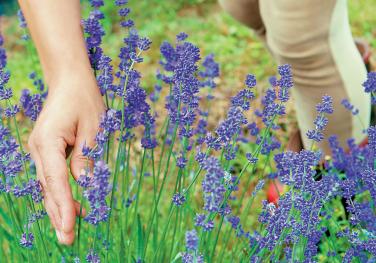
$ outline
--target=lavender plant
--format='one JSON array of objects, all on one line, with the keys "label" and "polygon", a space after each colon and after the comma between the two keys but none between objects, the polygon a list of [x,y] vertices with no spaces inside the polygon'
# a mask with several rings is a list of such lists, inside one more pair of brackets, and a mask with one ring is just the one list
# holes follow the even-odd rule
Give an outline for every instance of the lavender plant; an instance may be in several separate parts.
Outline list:
[{"label": "lavender plant", "polygon": [[[0,209],[0,258],[5,262],[190,262],[376,262],[376,223],[375,212],[376,190],[376,126],[368,129],[369,144],[362,149],[351,138],[348,142],[349,152],[340,147],[335,136],[328,138],[332,149],[332,158],[324,161],[321,152],[314,147],[314,143],[325,139],[322,132],[328,121],[326,115],[333,113],[332,98],[325,96],[317,106],[318,115],[314,123],[315,128],[306,134],[312,141],[312,148],[296,153],[283,150],[275,134],[279,127],[278,118],[285,114],[285,107],[293,81],[290,65],[278,66],[278,77],[270,77],[270,85],[262,99],[262,109],[253,108],[252,102],[255,98],[256,78],[251,74],[246,76],[243,89],[232,98],[225,119],[211,129],[210,112],[215,104],[213,93],[219,73],[219,66],[210,54],[202,60],[199,48],[188,41],[188,34],[178,33],[175,43],[163,42],[160,48],[161,59],[154,90],[148,94],[141,86],[141,73],[137,71],[138,64],[143,63],[143,55],[151,46],[151,41],[139,35],[130,16],[131,10],[126,7],[127,0],[116,0],[120,24],[125,36],[117,58],[110,58],[102,47],[102,40],[105,32],[102,26],[104,0],[90,0],[92,11],[82,22],[85,34],[89,59],[108,110],[102,118],[93,149],[83,144],[82,151],[88,162],[95,162],[92,169],[89,165],[76,182],[71,182],[75,199],[81,201],[81,217],[77,218],[76,240],[72,247],[59,246],[42,204],[43,195],[36,177],[36,169],[24,146],[27,130],[37,118],[47,94],[42,80],[34,72],[29,75],[35,89],[22,91],[19,103],[15,101],[12,88],[7,85],[11,76],[7,69],[7,56],[0,36],[0,97],[3,106],[0,130],[0,190],[2,199]],[[277,178],[287,186],[281,194],[278,203],[258,202],[262,198],[265,182]],[[376,87],[375,73],[370,73],[364,84],[365,91],[374,94]],[[359,112],[347,100],[342,104],[355,115]],[[27,27],[19,12],[22,28]],[[24,41],[30,41],[25,33]]]}]

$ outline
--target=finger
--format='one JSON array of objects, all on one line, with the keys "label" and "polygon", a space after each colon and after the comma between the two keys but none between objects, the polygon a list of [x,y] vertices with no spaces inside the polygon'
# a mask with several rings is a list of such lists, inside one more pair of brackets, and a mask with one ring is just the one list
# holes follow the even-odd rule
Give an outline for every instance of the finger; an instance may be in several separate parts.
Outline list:
[{"label": "finger", "polygon": [[29,149],[31,156],[31,157],[34,161],[36,169],[37,177],[41,185],[43,197],[43,200],[44,206],[48,215],[50,219],[50,221],[54,229],[57,229],[57,224],[62,220],[59,220],[60,216],[59,215],[58,209],[56,205],[51,199],[46,191],[47,187],[46,181],[43,174],[43,168],[41,160],[32,140],[30,140],[28,146],[29,144]]},{"label": "finger", "polygon": [[85,217],[86,215],[86,210],[83,206],[82,208],[81,205],[78,201],[74,201],[75,208],[76,214],[76,216],[81,217]]},{"label": "finger", "polygon": [[82,150],[83,144],[91,148],[95,147],[95,137],[98,129],[92,128],[85,128],[81,129],[79,128],[72,153],[70,164],[71,172],[76,181],[82,175],[86,175],[92,170],[93,166],[93,161],[82,154]]},{"label": "finger", "polygon": [[69,146],[67,147],[65,153],[66,151],[66,156],[70,156],[71,152],[72,154],[73,147]]},{"label": "finger", "polygon": [[[47,213],[50,219],[51,223],[53,227],[56,231],[61,231],[58,229],[61,229],[61,219],[59,213],[58,207],[57,206],[51,197],[47,192],[45,192],[44,205]],[[57,235],[59,238],[58,232]]]},{"label": "finger", "polygon": [[58,209],[59,219],[58,217],[59,222],[56,223],[58,233],[60,231],[59,241],[64,244],[71,244],[74,239],[74,231],[75,217],[76,213],[73,199],[69,183],[68,174],[65,157],[65,153],[66,143],[61,139],[53,140],[49,139],[44,141],[42,145],[39,148],[39,155],[42,162],[43,169],[43,173],[46,183],[46,191]]}]

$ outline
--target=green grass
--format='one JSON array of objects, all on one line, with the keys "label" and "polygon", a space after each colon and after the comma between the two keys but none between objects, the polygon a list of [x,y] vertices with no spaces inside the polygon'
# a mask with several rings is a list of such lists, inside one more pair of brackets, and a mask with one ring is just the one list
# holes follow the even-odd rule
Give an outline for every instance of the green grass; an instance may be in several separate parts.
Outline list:
[{"label": "green grass", "polygon": [[[166,1],[150,0],[148,1],[129,1],[133,12],[132,16],[135,20],[141,35],[150,37],[153,42],[152,49],[147,54],[141,70],[144,76],[144,87],[149,90],[155,82],[154,74],[160,57],[159,52],[159,45],[165,40],[173,41],[177,33],[184,31],[190,35],[190,40],[201,48],[203,56],[213,52],[221,66],[222,75],[218,90],[219,98],[226,102],[242,85],[245,74],[252,72],[261,82],[261,88],[266,86],[266,77],[275,74],[275,62],[262,44],[251,30],[236,21],[222,10],[214,0],[190,0]],[[9,59],[9,68],[12,74],[11,86],[19,92],[22,88],[31,86],[31,82],[26,77],[29,73],[35,70],[40,72],[40,68],[34,64],[36,56],[28,52],[20,38],[21,33],[17,26],[17,19],[13,17],[7,17],[2,29],[6,37]],[[371,43],[373,48],[376,48],[376,31],[374,27],[376,23],[376,9],[375,0],[366,0],[362,1],[350,0],[349,5],[349,10],[352,29],[355,37],[363,37]],[[122,42],[122,36],[117,27],[113,25],[114,21],[108,20],[105,23],[106,32],[113,32],[105,37],[105,50],[110,56],[115,57]],[[104,12],[111,14],[113,10],[110,5]]]},{"label": "green grass", "polygon": [[[150,80],[157,66],[159,58],[159,52],[158,47],[163,40],[173,40],[176,34],[183,31],[190,35],[190,40],[198,45],[202,49],[203,55],[214,53],[221,65],[223,80],[220,85],[223,92],[230,93],[241,86],[244,76],[248,72],[252,72],[259,78],[264,79],[275,72],[275,64],[272,58],[253,32],[233,19],[223,11],[214,0],[193,0],[165,1],[151,0],[149,1],[130,1],[134,17],[141,34],[150,37],[153,41],[153,48],[147,55],[147,69],[143,72]],[[34,66],[29,54],[25,51],[20,40],[15,18],[10,18],[6,26],[5,34],[8,39],[7,47],[10,51],[10,69],[14,75],[12,83],[15,88],[20,88],[26,84],[24,80]],[[352,0],[349,5],[350,17],[354,35],[364,37],[376,48],[376,31],[374,27],[376,23],[376,9],[375,0],[356,1]],[[121,43],[122,36],[115,32],[105,39],[107,52],[111,55],[115,55]],[[111,21],[107,21],[106,30],[117,30],[112,28]],[[150,82],[145,85],[150,86]]]}]

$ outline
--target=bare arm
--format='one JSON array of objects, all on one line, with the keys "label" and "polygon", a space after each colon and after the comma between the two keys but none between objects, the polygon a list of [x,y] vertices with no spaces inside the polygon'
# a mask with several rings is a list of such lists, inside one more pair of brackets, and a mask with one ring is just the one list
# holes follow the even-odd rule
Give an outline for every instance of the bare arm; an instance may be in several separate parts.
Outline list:
[{"label": "bare arm", "polygon": [[71,191],[68,181],[68,171],[66,163],[66,151],[68,147],[73,147],[70,169],[76,180],[80,175],[81,171],[86,167],[86,159],[82,156],[81,149],[84,143],[92,145],[98,126],[100,117],[104,110],[104,104],[91,69],[80,24],[80,0],[19,0],[20,4],[39,55],[45,79],[49,88],[49,94],[44,107],[29,138],[29,149],[36,164],[38,177],[42,185],[45,198],[45,207],[55,229],[60,243],[71,244],[74,239],[74,226],[79,204],[73,200]]}]

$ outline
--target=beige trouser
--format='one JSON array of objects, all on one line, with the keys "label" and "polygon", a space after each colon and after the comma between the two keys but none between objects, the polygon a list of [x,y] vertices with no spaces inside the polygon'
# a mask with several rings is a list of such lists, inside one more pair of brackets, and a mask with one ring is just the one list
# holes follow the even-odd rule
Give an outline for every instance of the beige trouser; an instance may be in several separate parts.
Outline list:
[{"label": "beige trouser", "polygon": [[[313,122],[316,116],[315,105],[320,101],[322,96],[327,94],[333,97],[334,105],[334,112],[329,118],[329,123],[324,133],[326,137],[334,134],[338,136],[341,145],[345,146],[348,138],[353,137],[359,143],[365,136],[363,132],[364,126],[368,127],[370,120],[370,97],[363,90],[361,85],[366,78],[366,70],[361,57],[352,38],[348,17],[346,0],[220,0],[221,6],[238,20],[254,30],[264,41],[279,64],[291,64],[293,71],[295,86],[292,92],[294,99],[298,123],[305,148],[309,148],[311,144],[306,135],[307,130],[315,128]],[[352,104],[360,110],[359,116],[355,117],[340,104],[343,98],[349,99]],[[325,153],[330,153],[327,138],[319,145]]]}]

